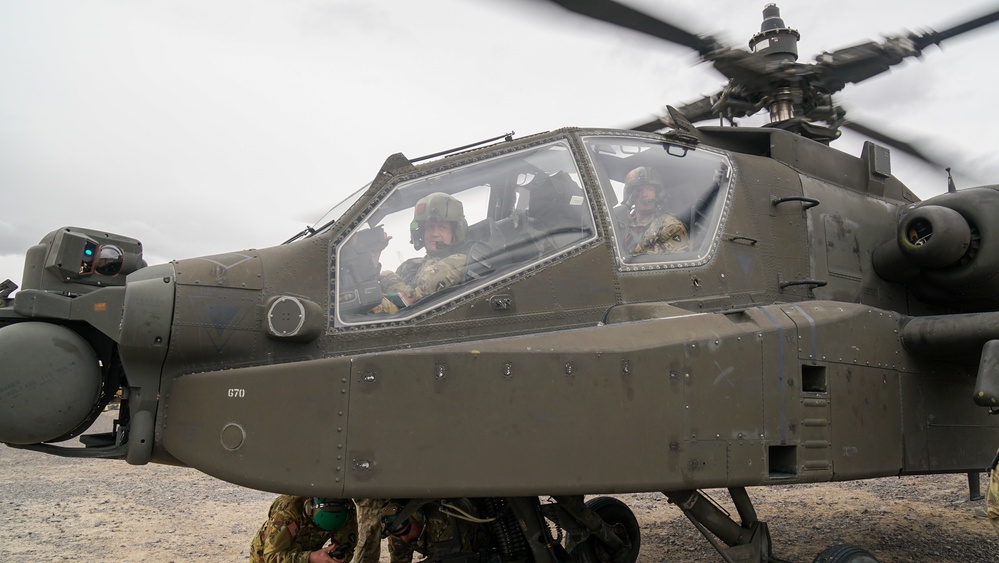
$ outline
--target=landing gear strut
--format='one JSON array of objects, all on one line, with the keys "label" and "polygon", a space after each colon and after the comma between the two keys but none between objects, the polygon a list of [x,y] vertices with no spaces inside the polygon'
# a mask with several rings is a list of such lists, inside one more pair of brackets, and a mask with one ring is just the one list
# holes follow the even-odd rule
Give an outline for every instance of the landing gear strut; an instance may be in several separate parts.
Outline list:
[{"label": "landing gear strut", "polygon": [[750,499],[745,489],[740,487],[728,489],[742,523],[736,523],[730,516],[697,490],[673,491],[664,492],[670,502],[678,506],[693,524],[728,562],[762,562],[787,563],[772,556],[772,548],[769,531],[766,523],[758,520]]},{"label": "landing gear strut", "polygon": [[[678,506],[693,524],[729,563],[741,562],[788,563],[773,556],[771,539],[766,523],[759,521],[745,488],[728,488],[729,493],[742,523],[737,523],[711,500],[696,490],[664,492],[670,502]],[[813,563],[878,563],[873,556],[861,548],[850,545],[838,545],[826,549],[815,558]]]}]

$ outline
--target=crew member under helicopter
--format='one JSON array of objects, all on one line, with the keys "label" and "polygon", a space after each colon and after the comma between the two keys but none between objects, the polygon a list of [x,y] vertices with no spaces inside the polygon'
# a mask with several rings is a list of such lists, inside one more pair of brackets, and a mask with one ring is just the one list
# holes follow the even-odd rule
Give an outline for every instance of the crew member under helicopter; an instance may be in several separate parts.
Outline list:
[{"label": "crew member under helicopter", "polygon": [[357,525],[353,500],[347,499],[334,499],[280,495],[272,502],[267,519],[251,543],[249,563],[344,563],[351,560],[357,538]]},{"label": "crew member under helicopter", "polygon": [[400,522],[397,517],[404,509],[404,501],[390,500],[382,509],[382,524],[387,536],[391,563],[411,563],[415,551],[430,561],[443,560],[468,561],[471,554],[475,554],[478,561],[488,561],[484,553],[490,549],[491,540],[486,524],[489,520],[476,517],[474,508],[468,499],[444,499],[425,504]]},{"label": "crew member under helicopter", "polygon": [[647,254],[666,254],[684,251],[688,249],[689,238],[686,226],[678,219],[663,210],[666,199],[666,189],[659,172],[650,167],[642,166],[631,170],[625,178],[624,201],[628,213],[625,219],[626,231],[622,248],[632,256]]},{"label": "crew member under helicopter", "polygon": [[411,224],[410,241],[416,250],[426,247],[426,255],[405,260],[395,271],[383,271],[380,277],[384,297],[380,305],[376,306],[372,313],[393,313],[426,296],[460,283],[464,280],[464,270],[467,259],[467,239],[468,227],[461,201],[446,193],[437,192],[420,199],[414,208],[414,219]]}]

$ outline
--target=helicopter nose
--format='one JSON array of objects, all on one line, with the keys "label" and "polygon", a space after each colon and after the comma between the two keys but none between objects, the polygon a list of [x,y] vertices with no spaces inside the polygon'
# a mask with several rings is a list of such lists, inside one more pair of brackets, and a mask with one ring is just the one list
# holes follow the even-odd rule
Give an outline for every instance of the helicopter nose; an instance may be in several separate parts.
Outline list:
[{"label": "helicopter nose", "polygon": [[65,439],[83,430],[100,398],[102,379],[97,355],[87,341],[73,330],[61,325],[43,322],[20,322],[0,329],[0,405],[0,442],[24,445]]}]

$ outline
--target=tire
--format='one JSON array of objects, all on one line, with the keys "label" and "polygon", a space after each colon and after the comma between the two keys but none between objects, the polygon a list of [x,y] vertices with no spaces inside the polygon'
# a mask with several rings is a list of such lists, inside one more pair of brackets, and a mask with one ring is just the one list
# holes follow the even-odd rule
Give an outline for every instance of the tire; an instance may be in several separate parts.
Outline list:
[{"label": "tire", "polygon": [[865,550],[857,546],[846,544],[842,544],[829,547],[815,557],[812,563],[878,563],[877,559]]},{"label": "tire", "polygon": [[[619,531],[623,530],[627,536],[626,540],[629,544],[627,555],[621,563],[633,563],[637,560],[641,545],[639,524],[634,514],[626,504],[619,500],[611,497],[597,497],[586,502],[586,505],[608,524],[616,527]],[[581,563],[610,563],[614,561],[604,544],[591,535],[586,541],[576,546],[571,552],[574,561]]]}]

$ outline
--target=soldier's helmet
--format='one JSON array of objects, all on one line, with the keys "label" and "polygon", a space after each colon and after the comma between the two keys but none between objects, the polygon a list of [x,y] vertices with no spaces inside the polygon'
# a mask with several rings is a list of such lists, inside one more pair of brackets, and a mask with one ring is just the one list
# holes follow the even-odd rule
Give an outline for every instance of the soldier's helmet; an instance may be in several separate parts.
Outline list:
[{"label": "soldier's helmet", "polygon": [[652,186],[655,190],[657,201],[661,201],[665,195],[665,185],[659,172],[651,167],[643,166],[631,170],[626,176],[624,190],[624,200],[625,204],[630,206],[636,204],[635,199],[641,191],[640,189],[646,186]]},{"label": "soldier's helmet", "polygon": [[414,209],[414,219],[410,226],[411,236],[411,242],[416,250],[422,249],[424,245],[424,223],[428,221],[441,222],[450,222],[452,226],[453,240],[451,245],[456,246],[465,242],[468,230],[468,225],[464,215],[462,202],[450,195],[442,192],[436,192],[424,197],[418,201]]},{"label": "soldier's helmet", "polygon": [[425,524],[425,515],[418,510],[414,512],[404,519],[400,521],[397,517],[404,507],[404,501],[394,499],[387,502],[380,511],[380,519],[385,534],[392,535],[406,542],[410,542],[418,538],[422,532]]},{"label": "soldier's helmet", "polygon": [[311,497],[306,501],[305,506],[306,512],[315,524],[321,529],[328,531],[336,530],[342,528],[347,522],[351,512],[355,510],[355,505],[351,499],[335,499],[329,498]]}]

